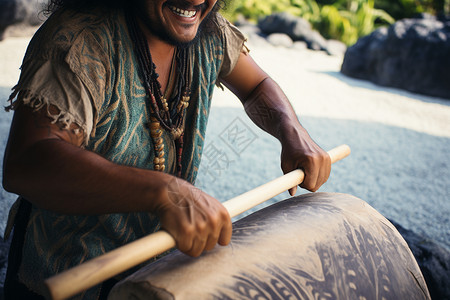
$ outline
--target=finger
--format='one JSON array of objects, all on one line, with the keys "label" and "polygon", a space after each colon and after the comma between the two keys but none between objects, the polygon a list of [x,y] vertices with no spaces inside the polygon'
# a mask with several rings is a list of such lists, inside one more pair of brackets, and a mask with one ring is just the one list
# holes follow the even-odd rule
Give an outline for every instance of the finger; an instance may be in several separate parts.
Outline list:
[{"label": "finger", "polygon": [[193,226],[184,226],[183,231],[171,230],[166,229],[163,227],[161,228],[167,230],[174,238],[176,242],[176,248],[182,252],[184,253],[188,253],[193,247],[194,238],[194,234],[195,234]]},{"label": "finger", "polygon": [[295,165],[289,163],[285,163],[283,160],[281,163],[281,168],[283,172],[283,174],[286,174],[296,169]]},{"label": "finger", "polygon": [[289,193],[292,197],[293,196],[296,194],[297,190],[297,186],[294,187],[293,186],[290,190],[289,188]]},{"label": "finger", "polygon": [[318,169],[319,169],[319,172],[317,180],[316,185],[313,189],[317,190],[328,180],[331,170],[331,160],[328,154],[327,154],[325,155],[324,155]]},{"label": "finger", "polygon": [[304,180],[300,185],[300,187],[304,188],[312,192],[316,191],[317,182],[319,174],[319,168],[315,168],[310,166],[304,168],[304,171],[305,175]]},{"label": "finger", "polygon": [[205,246],[205,250],[208,251],[213,249],[218,242],[219,237],[222,224],[220,220],[219,219],[215,219],[218,220],[218,221],[210,223],[210,226],[208,226],[211,230],[211,231],[208,236]]},{"label": "finger", "polygon": [[232,224],[229,215],[227,220],[222,227],[219,237],[218,241],[219,245],[224,246],[228,245],[230,242],[232,235]]},{"label": "finger", "polygon": [[[286,174],[296,169],[291,167],[286,167],[282,162],[281,167],[284,175],[285,174]],[[297,186],[290,188],[288,191],[290,195],[290,196],[294,196],[295,195],[297,190]]]},{"label": "finger", "polygon": [[218,241],[218,235],[214,234],[209,236],[205,246],[205,250],[208,251],[212,250],[214,248]]},{"label": "finger", "polygon": [[189,253],[191,252],[194,247],[194,243],[192,239],[190,238],[185,237],[177,240],[176,241],[176,246],[178,249],[180,251],[188,255],[190,255]]},{"label": "finger", "polygon": [[320,180],[319,185],[317,188],[317,189],[322,185],[325,183],[326,183],[329,178],[331,171],[331,159],[329,155],[327,155],[323,164],[323,166],[321,169],[320,176],[319,174]]},{"label": "finger", "polygon": [[185,252],[185,254],[186,254],[193,257],[197,257],[201,255],[205,249],[206,243],[207,242],[206,239],[200,238],[196,238],[192,244],[192,248]]}]

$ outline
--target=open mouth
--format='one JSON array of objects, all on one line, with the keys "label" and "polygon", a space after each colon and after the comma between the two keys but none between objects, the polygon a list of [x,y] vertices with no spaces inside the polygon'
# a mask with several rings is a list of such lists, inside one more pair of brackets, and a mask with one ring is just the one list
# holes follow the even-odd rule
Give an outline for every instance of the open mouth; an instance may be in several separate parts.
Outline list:
[{"label": "open mouth", "polygon": [[190,18],[196,16],[197,12],[197,10],[186,10],[176,7],[172,5],[169,5],[168,8],[175,14],[181,17]]}]

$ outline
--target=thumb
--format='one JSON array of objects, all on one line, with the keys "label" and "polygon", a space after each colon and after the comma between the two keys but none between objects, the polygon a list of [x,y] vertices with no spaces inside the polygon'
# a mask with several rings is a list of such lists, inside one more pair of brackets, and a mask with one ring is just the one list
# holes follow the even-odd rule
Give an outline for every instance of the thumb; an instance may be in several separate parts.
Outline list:
[{"label": "thumb", "polygon": [[289,188],[289,193],[292,197],[293,196],[295,195],[297,190],[297,186],[294,187],[290,189]]}]

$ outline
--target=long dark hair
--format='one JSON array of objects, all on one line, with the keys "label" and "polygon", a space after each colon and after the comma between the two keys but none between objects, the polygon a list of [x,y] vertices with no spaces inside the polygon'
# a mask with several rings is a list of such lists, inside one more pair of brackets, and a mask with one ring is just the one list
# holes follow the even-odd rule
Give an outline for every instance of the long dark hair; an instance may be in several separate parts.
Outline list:
[{"label": "long dark hair", "polygon": [[44,10],[44,13],[49,15],[59,9],[64,8],[71,9],[79,11],[83,11],[91,9],[91,8],[100,6],[107,7],[119,7],[124,6],[125,1],[121,0],[94,0],[96,1],[88,0],[49,0],[47,5]]}]

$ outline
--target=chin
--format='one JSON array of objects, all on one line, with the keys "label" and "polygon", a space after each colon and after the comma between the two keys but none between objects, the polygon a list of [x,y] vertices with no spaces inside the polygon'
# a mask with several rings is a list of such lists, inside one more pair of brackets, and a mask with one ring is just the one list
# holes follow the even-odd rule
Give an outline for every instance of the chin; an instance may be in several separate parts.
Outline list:
[{"label": "chin", "polygon": [[160,38],[169,43],[180,48],[186,48],[195,43],[201,35],[203,30],[202,29],[202,22],[196,31],[196,33],[192,35],[194,37],[181,37],[177,36],[174,34],[167,33],[162,36],[160,36]]},{"label": "chin", "polygon": [[175,46],[179,48],[186,48],[195,43],[198,39],[200,34],[198,33],[201,31],[198,31],[194,38],[193,38],[189,40],[174,39],[166,40],[170,43]]}]

